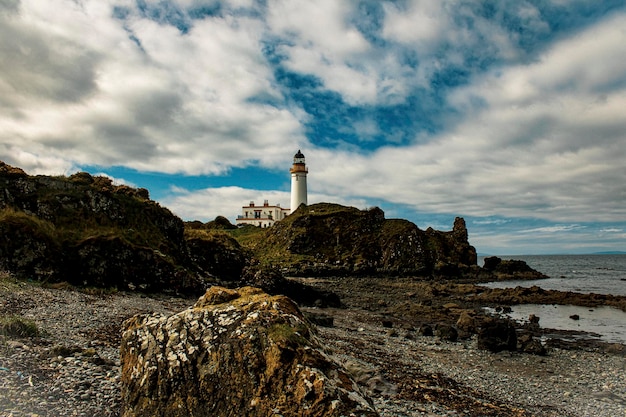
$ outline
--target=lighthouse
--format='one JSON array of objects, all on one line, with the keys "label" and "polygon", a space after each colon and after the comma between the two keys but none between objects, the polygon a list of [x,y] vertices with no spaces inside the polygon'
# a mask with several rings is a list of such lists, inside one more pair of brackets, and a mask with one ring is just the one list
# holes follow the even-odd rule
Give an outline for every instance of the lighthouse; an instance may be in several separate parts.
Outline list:
[{"label": "lighthouse", "polygon": [[301,204],[307,204],[307,175],[308,171],[305,164],[305,158],[299,149],[293,159],[293,164],[290,170],[291,176],[291,198],[290,213],[294,213]]}]

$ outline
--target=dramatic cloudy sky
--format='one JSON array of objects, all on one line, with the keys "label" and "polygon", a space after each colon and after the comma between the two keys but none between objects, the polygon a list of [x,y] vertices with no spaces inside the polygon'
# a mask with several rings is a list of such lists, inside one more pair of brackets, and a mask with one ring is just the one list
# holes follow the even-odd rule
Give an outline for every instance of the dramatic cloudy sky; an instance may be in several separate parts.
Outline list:
[{"label": "dramatic cloudy sky", "polygon": [[111,176],[118,182],[150,189],[151,196],[184,219],[208,221],[221,214],[234,221],[243,204],[253,200],[289,205],[289,168],[294,154],[301,148],[309,168],[309,203],[328,201],[364,208],[379,205],[389,217],[408,218],[421,228],[451,229],[455,215],[466,218],[471,242],[482,254],[577,253],[626,249],[626,8],[624,0],[440,0],[391,1],[351,0],[0,0],[0,159],[34,174],[68,175],[80,170]]}]

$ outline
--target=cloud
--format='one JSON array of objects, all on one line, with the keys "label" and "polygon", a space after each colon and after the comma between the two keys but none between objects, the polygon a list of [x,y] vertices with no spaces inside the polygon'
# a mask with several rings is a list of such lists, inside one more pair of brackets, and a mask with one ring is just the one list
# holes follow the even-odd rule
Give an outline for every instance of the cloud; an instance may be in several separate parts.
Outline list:
[{"label": "cloud", "polygon": [[[459,88],[449,94],[449,99],[466,118],[450,130],[407,147],[384,147],[369,155],[340,154],[322,151],[318,159],[329,162],[322,165],[317,177],[323,188],[339,195],[363,195],[411,205],[422,211],[459,213],[476,216],[505,216],[549,219],[555,221],[621,221],[626,215],[626,209],[618,196],[626,196],[623,161],[626,156],[626,119],[617,115],[626,104],[626,65],[615,57],[626,55],[626,16],[620,14],[592,27],[571,39],[564,39],[545,52],[537,62],[502,68],[475,77],[468,86]],[[595,59],[589,61],[579,58],[587,52]],[[609,92],[605,87],[608,82],[613,86]],[[349,169],[342,161],[350,160]]]},{"label": "cloud", "polygon": [[[228,217],[231,222],[235,223],[237,215],[241,214],[241,207],[249,202],[254,201],[258,204],[266,200],[273,205],[277,204],[289,209],[290,197],[290,192],[248,189],[241,187],[229,186],[231,187],[208,188],[192,192],[182,188],[172,188],[168,194],[160,201],[182,219],[192,220],[209,221],[220,215]],[[363,209],[367,207],[366,200],[353,198],[340,198],[320,193],[310,192],[308,196],[308,203],[313,204],[323,202],[330,202]]]},{"label": "cloud", "polygon": [[617,228],[607,228],[599,230],[601,231],[599,232],[603,233],[622,233],[624,230],[625,229]]},{"label": "cloud", "polygon": [[499,226],[504,225],[511,222],[511,220],[505,219],[483,219],[481,220],[476,220],[472,221],[472,224],[479,225],[495,225]]},{"label": "cloud", "polygon": [[[44,154],[53,160],[62,159],[66,167],[78,164],[107,165],[122,165],[140,170],[158,170],[169,173],[205,174],[226,172],[230,167],[255,163],[273,167],[281,157],[277,156],[287,144],[305,142],[298,119],[282,101],[282,95],[276,88],[272,72],[263,56],[261,41],[264,25],[255,18],[224,16],[209,16],[193,22],[183,34],[179,28],[151,19],[130,5],[122,20],[112,12],[117,2],[85,2],[77,4],[53,0],[42,3],[22,3],[19,11],[1,15],[3,54],[0,81],[0,106],[8,109],[0,118],[0,147],[9,151],[18,139],[21,149],[45,162]],[[35,167],[17,153],[7,154],[9,161],[28,170]],[[272,100],[258,101],[254,97],[265,97]]]},{"label": "cloud", "polygon": [[572,231],[577,230],[585,227],[577,224],[571,224],[569,225],[559,225],[543,227],[536,228],[524,230],[519,231],[519,233],[527,234],[552,233],[559,233]]},{"label": "cloud", "polygon": [[321,80],[325,88],[338,92],[342,95],[343,99],[350,103],[374,103],[377,97],[377,79],[373,77],[364,59],[371,47],[360,31],[349,22],[348,17],[352,10],[350,2],[338,2],[331,0],[312,2],[301,0],[273,0],[268,3],[268,12],[267,23],[273,34],[287,41],[277,47],[278,54],[285,57],[282,64],[294,72],[313,75]]}]

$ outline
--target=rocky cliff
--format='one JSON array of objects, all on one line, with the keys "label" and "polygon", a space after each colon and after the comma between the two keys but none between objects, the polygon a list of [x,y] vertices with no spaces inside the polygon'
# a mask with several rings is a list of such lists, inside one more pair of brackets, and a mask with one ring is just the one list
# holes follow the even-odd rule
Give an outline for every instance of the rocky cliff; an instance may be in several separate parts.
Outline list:
[{"label": "rocky cliff", "polygon": [[384,212],[378,208],[364,210],[327,203],[321,203],[302,207],[282,221],[277,223],[260,238],[250,246],[257,258],[282,268],[289,274],[304,276],[335,275],[414,275],[427,276],[444,274],[449,276],[476,267],[476,251],[469,243],[464,219],[456,218],[452,232],[443,232],[430,229],[423,231],[410,221],[398,219],[385,219]]},{"label": "rocky cliff", "polygon": [[94,177],[87,173],[78,173],[68,177],[31,176],[19,169],[0,162],[0,232],[3,238],[0,244],[0,268],[22,276],[48,281],[67,281],[72,284],[152,291],[164,291],[201,292],[205,288],[202,271],[192,261],[189,255],[182,220],[150,199],[147,190],[115,185],[106,177]]},{"label": "rocky cliff", "polygon": [[326,294],[306,293],[283,278],[282,274],[295,276],[354,275],[421,276],[455,278],[488,274],[504,277],[519,265],[489,263],[489,269],[476,266],[476,251],[469,243],[464,219],[457,218],[451,231],[422,230],[407,220],[385,218],[384,212],[378,208],[364,210],[327,203],[304,206],[271,228],[261,229],[251,226],[238,228],[221,216],[209,223],[185,222],[149,198],[148,190],[113,184],[109,178],[95,176],[82,172],[67,177],[31,176],[0,161],[0,232],[4,238],[0,242],[0,268],[16,275],[48,282],[66,281],[74,285],[136,289],[150,292],[169,291],[201,294],[209,283],[229,286],[258,285],[273,294],[288,293],[299,302],[337,304]]}]

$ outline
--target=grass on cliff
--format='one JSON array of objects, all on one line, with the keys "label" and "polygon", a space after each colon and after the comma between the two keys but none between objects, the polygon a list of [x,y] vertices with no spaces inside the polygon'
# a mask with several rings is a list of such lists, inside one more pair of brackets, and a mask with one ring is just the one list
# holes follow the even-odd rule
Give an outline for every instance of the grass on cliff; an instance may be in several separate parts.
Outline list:
[{"label": "grass on cliff", "polygon": [[64,242],[77,243],[93,237],[119,237],[134,245],[157,248],[171,246],[172,240],[163,234],[162,227],[159,223],[168,211],[155,202],[150,200],[146,191],[125,186],[114,186],[110,179],[102,177],[92,177],[84,172],[68,177],[49,177],[46,187],[37,183],[36,197],[38,206],[49,208],[49,218],[45,219],[27,213],[17,208],[5,208],[0,211],[0,222],[27,229],[60,245]]},{"label": "grass on cliff", "polygon": [[5,224],[17,227],[20,227],[32,233],[35,233],[35,237],[58,238],[58,232],[56,228],[52,223],[21,211],[8,207],[0,210],[0,224]]},{"label": "grass on cliff", "polygon": [[69,220],[56,225],[51,222],[12,208],[5,208],[0,211],[0,224],[8,226],[14,230],[21,230],[35,239],[45,242],[52,242],[60,248],[64,242],[77,243],[96,237],[108,238],[119,237],[126,241],[136,245],[143,246],[157,247],[163,242],[164,238],[158,231],[147,228],[123,228],[108,224],[100,224],[94,219],[75,219],[75,223],[71,224]]},{"label": "grass on cliff", "polygon": [[261,241],[266,237],[269,228],[261,228],[256,226],[250,225],[246,225],[237,229],[229,230],[224,232],[231,236],[239,242],[241,246],[250,249],[254,249],[258,244]]}]

